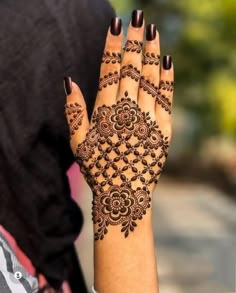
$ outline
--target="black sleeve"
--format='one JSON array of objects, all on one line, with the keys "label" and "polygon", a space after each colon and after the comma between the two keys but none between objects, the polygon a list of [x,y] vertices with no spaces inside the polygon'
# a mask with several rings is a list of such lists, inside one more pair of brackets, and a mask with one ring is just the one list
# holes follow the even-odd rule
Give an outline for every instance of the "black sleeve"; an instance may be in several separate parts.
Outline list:
[{"label": "black sleeve", "polygon": [[70,197],[70,192],[66,172],[74,160],[69,144],[68,131],[64,114],[65,97],[62,80],[65,75],[69,75],[81,86],[90,114],[96,95],[100,61],[109,22],[114,13],[108,2],[93,0],[46,0],[42,1],[34,0],[26,0],[16,1],[0,1],[0,17],[1,21],[0,32],[0,147],[0,222],[16,239],[19,245],[39,271],[43,273],[55,287],[60,285],[65,275],[65,264],[67,251],[77,236],[82,226],[82,215],[79,208]]}]

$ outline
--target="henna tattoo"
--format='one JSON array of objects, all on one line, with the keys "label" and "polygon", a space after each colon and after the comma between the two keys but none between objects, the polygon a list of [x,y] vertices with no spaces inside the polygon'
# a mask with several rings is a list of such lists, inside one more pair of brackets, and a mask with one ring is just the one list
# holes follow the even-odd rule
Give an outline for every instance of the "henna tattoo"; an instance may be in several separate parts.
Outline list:
[{"label": "henna tattoo", "polygon": [[139,41],[135,40],[127,40],[126,45],[125,43],[124,51],[128,52],[132,52],[141,53],[142,51],[142,47],[143,43]]},{"label": "henna tattoo", "polygon": [[71,136],[74,135],[77,130],[78,130],[82,123],[83,117],[82,106],[77,103],[71,103],[65,105],[65,113],[68,120],[69,127]]},{"label": "henna tattoo", "polygon": [[[171,113],[171,103],[168,97],[167,97],[159,91],[159,88],[153,83],[152,83],[148,80],[146,80],[142,75],[140,82],[140,88],[141,88],[153,97],[155,98],[157,103],[162,106],[162,108],[166,110],[170,115]],[[167,85],[164,85],[166,90],[167,86]],[[164,89],[163,86],[162,84],[162,89]]]},{"label": "henna tattoo", "polygon": [[106,63],[107,64],[111,63],[113,64],[117,63],[121,63],[121,54],[119,53],[112,52],[106,51],[104,53],[103,51],[102,63]]},{"label": "henna tattoo", "polygon": [[171,113],[171,103],[168,97],[166,97],[166,95],[160,93],[162,92],[158,92],[158,95],[156,97],[156,102],[162,106],[162,108],[164,108],[170,115]]},{"label": "henna tattoo", "polygon": [[152,83],[148,80],[146,80],[142,75],[140,82],[140,88],[141,88],[149,94],[153,96],[151,97],[156,97],[158,93],[159,88],[153,83]]},{"label": "henna tattoo", "polygon": [[174,89],[174,83],[173,81],[169,81],[161,80],[160,83],[160,89],[166,90],[172,92]]},{"label": "henna tattoo", "polygon": [[124,78],[127,76],[130,77],[136,81],[139,81],[140,77],[140,70],[139,70],[131,64],[127,65],[126,65],[121,68],[121,77]]},{"label": "henna tattoo", "polygon": [[146,64],[153,65],[159,65],[160,63],[160,55],[152,53],[146,52],[148,53],[144,53],[143,56],[143,65],[148,65]]},{"label": "henna tattoo", "polygon": [[95,240],[102,240],[108,232],[108,227],[119,225],[122,232],[126,238],[137,226],[137,221],[142,219],[151,205],[151,192],[153,185],[157,182],[167,156],[169,145],[169,138],[163,135],[156,121],[152,121],[149,113],[142,112],[136,102],[131,100],[127,92],[125,92],[125,97],[112,106],[101,106],[93,113],[92,120],[92,127],[87,134],[85,139],[82,143],[78,145],[75,155],[80,168],[93,192],[93,210],[92,214],[95,227]]},{"label": "henna tattoo", "polygon": [[99,91],[100,91],[104,88],[105,88],[109,85],[111,85],[115,83],[115,84],[118,83],[120,76],[118,72],[119,71],[116,71],[112,73],[111,72],[106,75],[103,76],[105,77],[100,78],[99,85]]}]

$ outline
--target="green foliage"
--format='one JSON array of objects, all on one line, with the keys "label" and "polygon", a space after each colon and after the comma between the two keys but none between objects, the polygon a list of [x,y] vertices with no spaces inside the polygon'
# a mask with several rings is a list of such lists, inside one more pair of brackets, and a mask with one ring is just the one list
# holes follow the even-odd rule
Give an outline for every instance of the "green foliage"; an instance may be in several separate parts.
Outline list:
[{"label": "green foliage", "polygon": [[118,13],[128,19],[131,11],[137,8],[144,10],[145,16],[148,21],[156,23],[161,36],[162,46],[163,51],[173,55],[175,64],[176,78],[175,105],[184,109],[190,113],[193,117],[199,121],[200,125],[198,129],[198,137],[203,139],[207,136],[216,135],[236,137],[236,32],[236,0],[216,0],[212,1],[198,0],[134,0],[111,0]]}]

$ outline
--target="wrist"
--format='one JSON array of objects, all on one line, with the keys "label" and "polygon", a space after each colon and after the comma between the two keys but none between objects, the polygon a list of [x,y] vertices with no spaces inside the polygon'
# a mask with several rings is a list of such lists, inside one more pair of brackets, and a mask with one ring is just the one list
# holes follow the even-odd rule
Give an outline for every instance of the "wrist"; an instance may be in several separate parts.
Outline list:
[{"label": "wrist", "polygon": [[145,188],[138,187],[137,189],[132,189],[131,187],[123,185],[123,186],[114,185],[109,187],[109,189],[101,193],[98,192],[94,193],[92,205],[93,212],[92,212],[95,231],[95,240],[102,240],[109,230],[118,225],[120,231],[124,234],[124,237],[128,237],[130,233],[135,231],[140,223],[146,218],[148,219],[147,215],[151,218],[151,193]]}]

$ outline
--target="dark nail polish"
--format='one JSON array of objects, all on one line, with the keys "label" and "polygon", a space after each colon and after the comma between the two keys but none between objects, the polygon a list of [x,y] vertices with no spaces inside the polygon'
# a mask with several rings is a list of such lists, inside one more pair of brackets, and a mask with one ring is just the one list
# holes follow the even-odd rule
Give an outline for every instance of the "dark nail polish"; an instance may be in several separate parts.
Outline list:
[{"label": "dark nail polish", "polygon": [[168,55],[166,56],[164,56],[163,59],[163,67],[165,70],[169,70],[171,68],[172,64],[172,57]]},{"label": "dark nail polish", "polygon": [[134,10],[132,14],[132,22],[131,22],[133,27],[138,28],[142,27],[143,23],[143,11],[141,10]]},{"label": "dark nail polish", "polygon": [[65,77],[64,78],[64,87],[66,95],[70,95],[72,92],[72,85],[71,78],[67,76]]},{"label": "dark nail polish", "polygon": [[111,35],[112,34],[116,36],[118,36],[121,32],[122,24],[122,20],[120,18],[116,17],[114,18],[112,18],[110,28]]},{"label": "dark nail polish", "polygon": [[146,39],[147,41],[151,41],[155,39],[156,37],[156,25],[154,24],[148,24],[146,28]]}]

